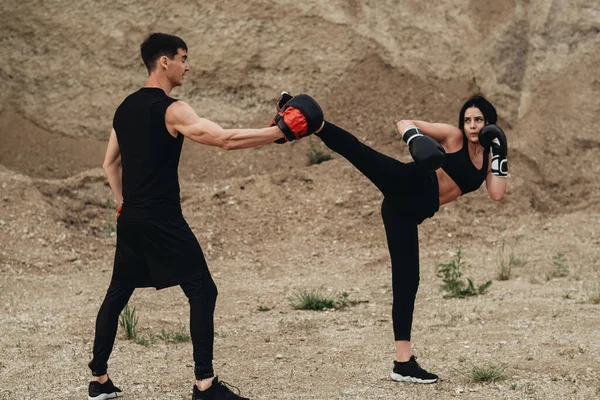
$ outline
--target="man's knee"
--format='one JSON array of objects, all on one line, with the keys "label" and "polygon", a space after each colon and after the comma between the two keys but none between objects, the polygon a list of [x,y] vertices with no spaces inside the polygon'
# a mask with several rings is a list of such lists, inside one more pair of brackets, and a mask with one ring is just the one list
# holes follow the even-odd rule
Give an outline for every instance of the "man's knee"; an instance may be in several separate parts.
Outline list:
[{"label": "man's knee", "polygon": [[209,303],[216,303],[216,299],[218,295],[218,290],[212,278],[210,276],[207,278],[199,278],[185,283],[181,285],[181,287],[188,298],[190,302],[196,299],[203,299]]}]

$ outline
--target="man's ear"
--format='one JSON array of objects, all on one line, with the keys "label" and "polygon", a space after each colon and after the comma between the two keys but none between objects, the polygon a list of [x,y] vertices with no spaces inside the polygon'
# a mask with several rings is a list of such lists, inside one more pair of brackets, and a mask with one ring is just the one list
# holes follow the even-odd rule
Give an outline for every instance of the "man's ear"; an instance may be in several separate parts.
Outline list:
[{"label": "man's ear", "polygon": [[167,56],[164,55],[159,58],[159,64],[162,68],[167,69],[168,67],[168,60],[169,60]]}]

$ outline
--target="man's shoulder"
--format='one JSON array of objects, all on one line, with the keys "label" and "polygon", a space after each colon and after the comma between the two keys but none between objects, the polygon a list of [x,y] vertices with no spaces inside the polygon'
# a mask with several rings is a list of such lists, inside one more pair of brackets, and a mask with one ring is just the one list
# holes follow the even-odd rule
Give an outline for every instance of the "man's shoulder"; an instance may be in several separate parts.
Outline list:
[{"label": "man's shoulder", "polygon": [[137,91],[130,93],[124,97],[117,108],[117,111],[128,105],[128,104],[136,101],[136,96],[137,98],[140,91],[138,89]]},{"label": "man's shoulder", "polygon": [[172,99],[174,100],[167,108],[166,113],[166,117],[171,120],[177,120],[183,117],[193,110],[189,104],[184,101],[176,99]]},{"label": "man's shoulder", "polygon": [[135,98],[139,97],[141,93],[141,89],[139,89],[126,95],[122,102],[123,103],[134,100]]}]

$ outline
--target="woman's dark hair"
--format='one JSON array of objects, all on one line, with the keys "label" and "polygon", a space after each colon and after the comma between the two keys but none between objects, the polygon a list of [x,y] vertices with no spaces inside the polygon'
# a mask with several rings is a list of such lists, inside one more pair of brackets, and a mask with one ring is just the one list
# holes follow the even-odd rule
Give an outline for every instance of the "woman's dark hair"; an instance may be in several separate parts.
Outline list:
[{"label": "woman's dark hair", "polygon": [[155,68],[156,62],[161,56],[166,56],[172,59],[177,55],[179,49],[187,50],[187,44],[180,38],[173,35],[162,33],[151,33],[140,46],[142,59],[149,73]]},{"label": "woman's dark hair", "polygon": [[464,117],[465,113],[468,108],[475,107],[479,109],[482,113],[484,117],[486,125],[489,124],[496,124],[497,120],[497,115],[496,111],[494,107],[484,96],[480,94],[474,95],[465,102],[460,111],[459,117],[458,124],[459,129],[464,133]]}]

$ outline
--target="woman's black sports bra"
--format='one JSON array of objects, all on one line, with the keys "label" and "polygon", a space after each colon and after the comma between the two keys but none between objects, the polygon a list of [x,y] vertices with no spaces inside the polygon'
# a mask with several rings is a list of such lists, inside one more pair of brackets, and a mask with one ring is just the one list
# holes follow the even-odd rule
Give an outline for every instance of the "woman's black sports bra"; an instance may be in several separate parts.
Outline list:
[{"label": "woman's black sports bra", "polygon": [[458,186],[462,192],[461,195],[477,190],[485,180],[487,173],[489,161],[489,149],[486,149],[483,154],[483,163],[481,169],[477,169],[473,164],[470,158],[468,148],[467,137],[463,134],[463,146],[459,151],[452,153],[447,153],[442,168]]}]

